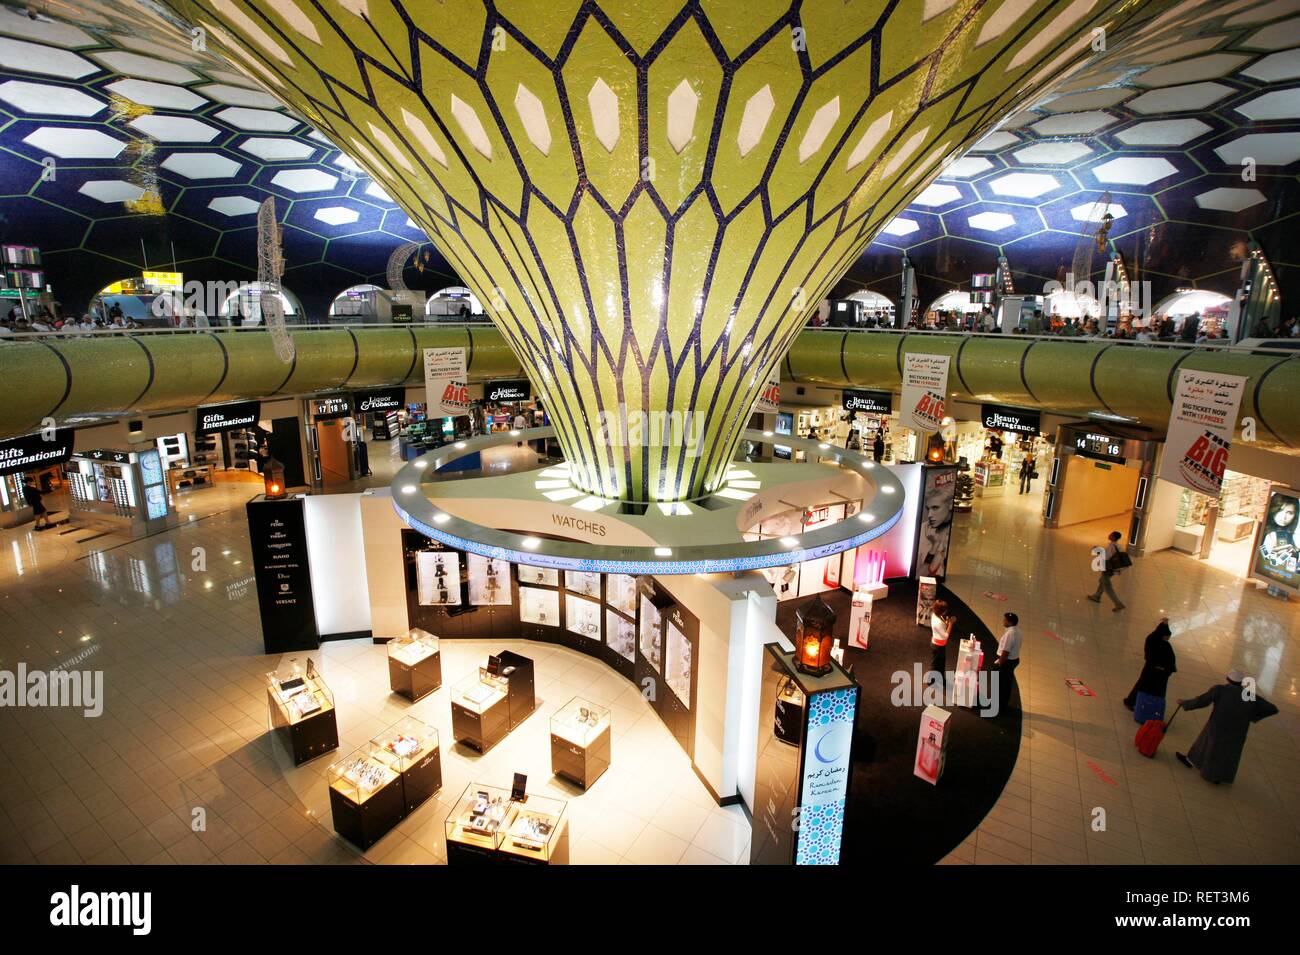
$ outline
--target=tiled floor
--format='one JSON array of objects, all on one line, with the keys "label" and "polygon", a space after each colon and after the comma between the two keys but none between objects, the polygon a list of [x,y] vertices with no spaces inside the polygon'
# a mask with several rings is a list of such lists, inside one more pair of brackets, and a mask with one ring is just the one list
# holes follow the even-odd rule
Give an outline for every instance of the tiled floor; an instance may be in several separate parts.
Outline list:
[{"label": "tiled floor", "polygon": [[[528,773],[531,789],[569,798],[573,862],[744,862],[750,831],[740,810],[715,807],[658,719],[628,683],[582,654],[522,641],[515,647],[537,660],[540,711],[484,758],[457,752],[451,742],[446,688],[411,707],[388,695],[383,649],[364,641],[329,644],[316,656],[338,702],[343,754],[407,712],[422,716],[443,731],[444,791],[363,856],[330,832],[324,758],[294,770],[266,735],[264,674],[277,661],[263,656],[242,506],[249,490],[216,488],[196,493],[192,520],[165,535],[97,550],[27,529],[0,531],[0,668],[70,666],[104,670],[107,702],[101,718],[55,709],[0,709],[0,862],[330,861],[427,862],[443,859],[443,820],[453,799],[472,781],[506,784],[514,771]],[[1048,531],[1038,523],[1036,497],[983,500],[956,527],[950,585],[992,624],[1006,608],[1020,613],[1027,643],[1019,676],[1028,714],[1020,761],[1000,802],[950,862],[1300,862],[1300,727],[1295,665],[1300,606],[1273,601],[1221,571],[1169,552],[1141,559],[1118,585],[1130,608],[1120,615],[1082,600],[1095,584],[1086,551],[1110,526]],[[1135,754],[1132,717],[1119,703],[1139,669],[1142,639],[1163,612],[1172,618],[1179,663],[1170,696],[1198,694],[1234,665],[1259,677],[1261,692],[1282,707],[1282,715],[1254,727],[1236,784],[1214,788],[1172,760],[1204,722],[1204,712],[1182,715],[1154,762]],[[547,739],[549,711],[579,692],[614,707],[614,767],[585,795],[550,778]],[[449,685],[506,642],[444,642],[444,682]],[[1080,677],[1098,696],[1077,697],[1064,686],[1066,677]],[[207,570],[192,570],[194,547],[206,550]],[[1090,826],[1096,806],[1105,810],[1105,831]],[[193,809],[206,810],[206,829],[195,832]]]},{"label": "tiled floor", "polygon": [[[1097,584],[1089,570],[1089,549],[1126,522],[1109,520],[1057,530],[1044,529],[1038,516],[1042,498],[1038,494],[977,500],[974,512],[957,517],[948,585],[992,626],[1006,609],[1019,613],[1025,643],[1017,676],[1026,712],[1020,757],[1005,792],[983,823],[946,861],[972,863],[1300,863],[1300,603],[1275,600],[1236,576],[1169,550],[1136,559],[1115,586],[1128,609],[1118,614],[1083,599]],[[1132,742],[1137,726],[1121,702],[1140,672],[1143,640],[1164,614],[1170,617],[1178,670],[1169,683],[1170,712],[1176,699],[1201,694],[1235,666],[1256,677],[1260,693],[1281,708],[1281,714],[1252,727],[1236,782],[1216,787],[1175,761],[1174,752],[1187,749],[1205,722],[1209,710],[1179,714],[1154,761],[1139,755]],[[1064,684],[1067,678],[1080,678],[1097,696],[1077,696]],[[1105,829],[1093,828],[1098,809],[1104,810]],[[1004,602],[982,596],[986,591],[1009,598]]]}]

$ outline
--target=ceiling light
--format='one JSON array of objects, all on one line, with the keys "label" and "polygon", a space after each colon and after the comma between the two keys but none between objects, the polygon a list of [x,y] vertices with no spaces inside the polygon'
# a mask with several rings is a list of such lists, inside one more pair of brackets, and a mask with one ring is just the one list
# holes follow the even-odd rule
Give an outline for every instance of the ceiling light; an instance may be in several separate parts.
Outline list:
[{"label": "ceiling light", "polygon": [[672,556],[672,549],[667,547],[655,547],[654,552],[655,556],[662,557],[668,557]]},{"label": "ceiling light", "polygon": [[827,443],[822,442],[818,444],[819,449],[824,450],[828,450],[831,446]]},{"label": "ceiling light", "polygon": [[891,494],[895,493],[896,488],[890,485],[886,485],[881,487],[881,491],[884,493]]},{"label": "ceiling light", "polygon": [[798,539],[794,537],[787,536],[781,538],[781,543],[788,548],[798,547],[800,543]]},{"label": "ceiling light", "polygon": [[418,469],[424,469],[427,465],[427,461],[421,459],[414,461],[414,466]]},{"label": "ceiling light", "polygon": [[865,523],[869,523],[874,520],[874,515],[868,512],[862,512],[857,515],[859,520]]},{"label": "ceiling light", "polygon": [[451,516],[446,513],[439,513],[433,518],[434,522],[441,525],[449,521]]},{"label": "ceiling light", "polygon": [[454,444],[455,449],[463,449],[466,447],[466,443],[462,441],[459,441]]},{"label": "ceiling light", "polygon": [[533,550],[540,546],[541,540],[535,537],[527,537],[521,541],[521,545],[528,549]]},{"label": "ceiling light", "polygon": [[402,492],[407,494],[414,493],[417,489],[416,485],[412,484],[406,484],[401,487]]},{"label": "ceiling light", "polygon": [[865,461],[861,463],[864,470],[871,470],[876,466],[874,462],[870,461]]}]

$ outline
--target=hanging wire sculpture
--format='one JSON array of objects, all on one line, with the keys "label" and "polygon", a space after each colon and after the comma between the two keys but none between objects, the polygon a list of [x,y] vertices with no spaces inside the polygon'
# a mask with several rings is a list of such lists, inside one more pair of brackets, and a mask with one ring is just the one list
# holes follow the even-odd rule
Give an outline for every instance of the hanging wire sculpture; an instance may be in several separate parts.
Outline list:
[{"label": "hanging wire sculpture", "polygon": [[277,357],[284,363],[290,363],[295,357],[295,346],[291,335],[286,327],[280,283],[284,268],[284,262],[281,247],[281,231],[277,218],[274,197],[269,197],[261,203],[258,215],[258,282],[260,290],[259,304],[262,318],[271,336]]}]

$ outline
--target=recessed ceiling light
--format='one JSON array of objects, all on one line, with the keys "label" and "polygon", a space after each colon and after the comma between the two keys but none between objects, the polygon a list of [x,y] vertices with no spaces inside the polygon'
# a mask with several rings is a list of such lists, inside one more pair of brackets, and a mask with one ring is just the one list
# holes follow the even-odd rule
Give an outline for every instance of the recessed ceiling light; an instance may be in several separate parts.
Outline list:
[{"label": "recessed ceiling light", "polygon": [[519,436],[520,432],[519,430],[512,430],[509,432],[511,436]]},{"label": "recessed ceiling light", "polygon": [[871,461],[864,461],[862,464],[863,469],[868,470],[874,469],[875,463]]},{"label": "recessed ceiling light", "polygon": [[869,523],[874,520],[874,515],[870,513],[866,512],[861,512],[858,516],[859,520],[865,523]]},{"label": "recessed ceiling light", "polygon": [[409,494],[415,492],[417,488],[415,484],[407,484],[403,485],[401,489],[403,493]]},{"label": "recessed ceiling light", "polygon": [[433,519],[436,524],[444,524],[450,520],[450,515],[446,513],[438,513]]},{"label": "recessed ceiling light", "polygon": [[828,450],[831,446],[827,443],[819,443],[818,447],[822,450]]},{"label": "recessed ceiling light", "polygon": [[537,548],[541,543],[540,539],[533,537],[526,537],[521,543],[524,547],[531,550]]},{"label": "recessed ceiling light", "polygon": [[764,431],[763,434],[766,437],[772,437],[774,433],[771,431]]},{"label": "recessed ceiling light", "polygon": [[794,537],[787,536],[781,538],[781,543],[788,548],[791,548],[799,546],[799,540]]},{"label": "recessed ceiling light", "polygon": [[672,549],[667,547],[655,547],[654,552],[655,556],[662,557],[668,557],[672,556]]},{"label": "recessed ceiling light", "polygon": [[427,461],[421,459],[414,461],[414,466],[418,469],[424,469],[427,465]]},{"label": "recessed ceiling light", "polygon": [[884,493],[891,494],[895,493],[895,487],[888,485],[884,485],[886,486],[882,486],[881,491]]},{"label": "recessed ceiling light", "polygon": [[466,447],[466,443],[462,441],[457,441],[454,446],[457,449],[463,449]]}]

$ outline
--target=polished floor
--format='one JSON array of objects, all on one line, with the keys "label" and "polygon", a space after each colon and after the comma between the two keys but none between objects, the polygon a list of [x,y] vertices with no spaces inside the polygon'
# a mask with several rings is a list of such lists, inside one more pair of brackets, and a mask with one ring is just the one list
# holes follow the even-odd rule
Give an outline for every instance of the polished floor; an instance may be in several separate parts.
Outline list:
[{"label": "polished floor", "polygon": [[[104,671],[107,703],[99,719],[59,709],[0,709],[0,862],[434,862],[445,858],[442,819],[469,782],[506,783],[515,771],[528,773],[531,789],[568,798],[574,862],[737,864],[748,857],[749,828],[740,809],[715,807],[665,730],[631,685],[586,656],[521,641],[516,648],[537,660],[540,711],[485,758],[452,747],[446,688],[411,707],[388,695],[383,649],[365,641],[327,644],[316,656],[338,700],[343,755],[404,714],[420,715],[443,731],[443,792],[364,855],[333,835],[328,817],[324,759],[295,769],[266,734],[265,672],[276,660],[263,656],[242,508],[257,486],[221,485],[187,498],[180,528],[145,540],[17,529],[0,532],[0,669],[71,667]],[[1297,682],[1300,604],[1274,601],[1233,576],[1171,551],[1140,559],[1117,585],[1129,608],[1118,615],[1082,599],[1095,585],[1087,550],[1111,528],[1106,524],[1046,532],[1037,521],[1037,496],[986,499],[957,521],[949,585],[993,627],[1006,608],[1018,611],[1026,638],[1020,681],[1026,709],[1025,736],[1016,769],[993,811],[946,861],[956,863],[1294,863],[1300,861],[1300,693]],[[1171,617],[1179,667],[1170,696],[1199,694],[1235,665],[1252,674],[1283,714],[1254,727],[1234,785],[1213,787],[1173,760],[1204,723],[1205,711],[1181,715],[1155,761],[1139,757],[1131,743],[1136,726],[1120,702],[1138,672],[1143,638],[1163,613]],[[614,767],[586,794],[550,778],[546,742],[549,712],[577,693],[614,707]],[[489,650],[507,644],[449,641],[443,644],[445,685],[474,669]],[[398,462],[378,454],[372,484],[386,483]],[[1075,696],[1065,679],[1080,678],[1096,696]],[[195,832],[195,808],[205,812],[204,829]]]}]

